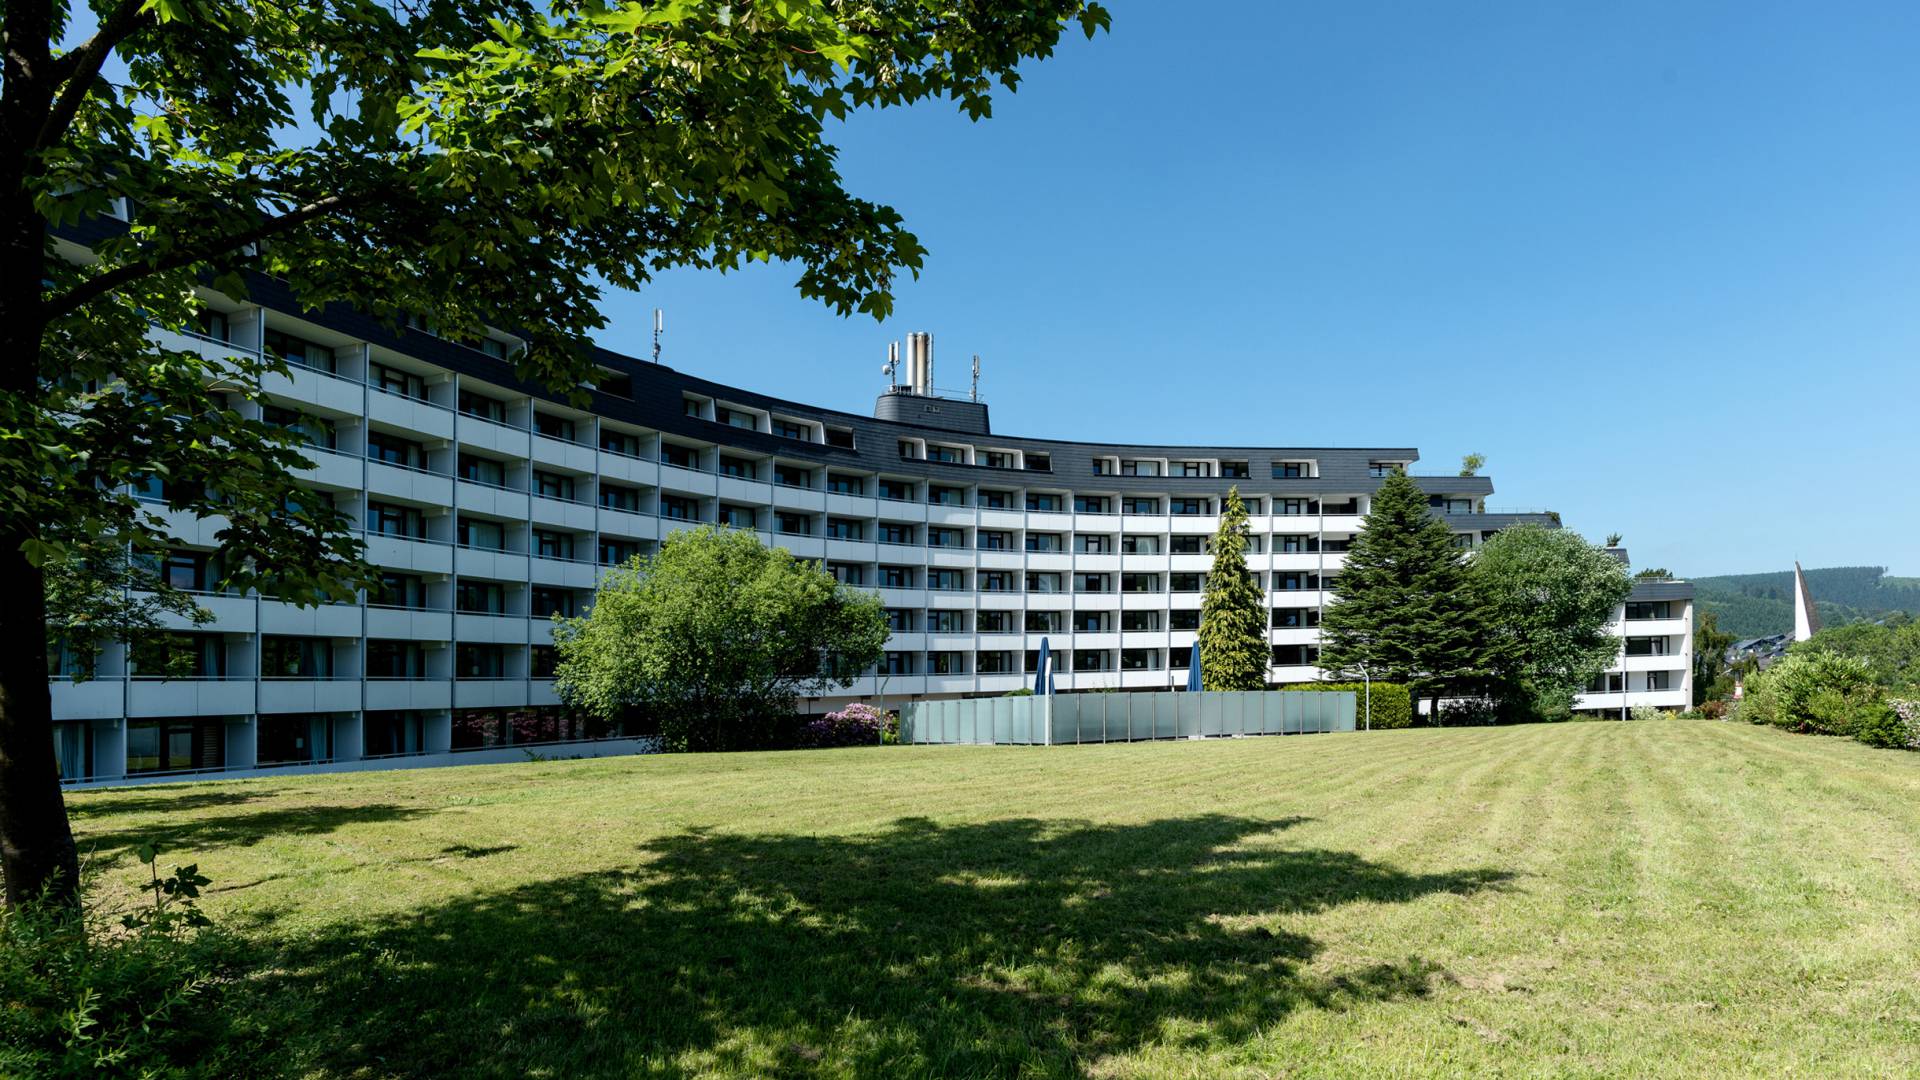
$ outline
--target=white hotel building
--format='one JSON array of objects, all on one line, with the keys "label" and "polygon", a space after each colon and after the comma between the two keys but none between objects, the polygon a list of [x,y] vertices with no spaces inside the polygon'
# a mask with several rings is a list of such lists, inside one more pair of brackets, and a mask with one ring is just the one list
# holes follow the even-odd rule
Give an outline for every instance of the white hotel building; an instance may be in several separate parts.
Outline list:
[{"label": "white hotel building", "polygon": [[[604,570],[699,522],[748,528],[882,597],[894,626],[884,663],[841,696],[807,703],[815,711],[856,699],[1003,694],[1024,685],[1043,638],[1059,659],[1057,690],[1184,686],[1221,497],[1236,484],[1253,515],[1249,564],[1268,592],[1273,682],[1314,681],[1319,613],[1382,476],[1406,467],[1466,548],[1517,521],[1554,521],[1551,514],[1486,512],[1489,478],[1417,474],[1413,448],[1226,447],[1065,442],[993,433],[985,404],[932,393],[930,343],[910,340],[908,381],[880,396],[872,417],[785,401],[604,351],[596,355],[606,374],[585,410],[513,377],[505,336],[476,348],[343,310],[304,313],[273,280],[257,280],[249,304],[213,297],[218,313],[198,336],[155,331],[167,344],[211,354],[270,351],[290,363],[246,409],[307,432],[312,481],[355,520],[384,585],[358,602],[304,609],[254,595],[216,595],[218,521],[180,518],[167,574],[215,615],[212,624],[179,626],[192,674],[168,679],[131,668],[123,650],[111,648],[91,680],[51,682],[62,772],[73,782],[512,759],[537,742],[557,754],[623,753],[644,745],[565,717],[552,688],[551,615],[583,612]],[[1691,646],[1691,586],[1661,582],[1622,611],[1622,681],[1586,697],[1584,709],[1617,709],[1621,701],[1685,707]]]}]

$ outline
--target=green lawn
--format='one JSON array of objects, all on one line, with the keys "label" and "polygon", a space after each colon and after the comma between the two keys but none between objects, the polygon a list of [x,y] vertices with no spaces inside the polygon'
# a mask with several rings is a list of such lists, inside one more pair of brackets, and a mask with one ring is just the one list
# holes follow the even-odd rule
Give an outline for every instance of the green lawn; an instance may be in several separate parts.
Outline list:
[{"label": "green lawn", "polygon": [[261,1068],[321,1075],[907,1075],[1156,1076],[1916,1074],[1920,1060],[1920,756],[1730,724],[1673,720],[1060,748],[909,748],[541,763],[76,793],[69,802],[109,899],[130,895],[133,844],[158,837],[216,880],[207,908],[266,958],[237,1004],[280,1048]]}]

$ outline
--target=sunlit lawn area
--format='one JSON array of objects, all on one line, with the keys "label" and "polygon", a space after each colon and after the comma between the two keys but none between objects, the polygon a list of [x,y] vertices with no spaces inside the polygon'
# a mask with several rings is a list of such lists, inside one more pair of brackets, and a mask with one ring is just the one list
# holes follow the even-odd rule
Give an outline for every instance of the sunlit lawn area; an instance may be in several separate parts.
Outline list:
[{"label": "sunlit lawn area", "polygon": [[559,762],[160,787],[72,795],[70,804],[109,901],[130,896],[133,844],[154,837],[215,879],[207,910],[250,942],[260,967],[237,1002],[274,1048],[261,1070],[324,1075],[901,1075],[1166,1076],[1916,1074],[1920,1063],[1920,756],[1718,722],[1674,722],[1401,732],[1064,748],[911,748]]}]

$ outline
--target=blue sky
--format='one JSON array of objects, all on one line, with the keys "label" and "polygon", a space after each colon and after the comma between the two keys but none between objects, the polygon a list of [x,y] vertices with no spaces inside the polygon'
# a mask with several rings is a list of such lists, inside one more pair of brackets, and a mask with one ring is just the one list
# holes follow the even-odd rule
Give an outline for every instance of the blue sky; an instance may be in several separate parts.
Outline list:
[{"label": "blue sky", "polygon": [[667,309],[666,362],[691,372],[830,407],[870,410],[887,342],[919,328],[936,334],[936,382],[964,388],[968,357],[979,352],[996,431],[1047,437],[1270,445],[1417,445],[1426,471],[1451,471],[1466,451],[1486,453],[1497,506],[1552,507],[1593,540],[1620,530],[1638,563],[1696,575],[1856,563],[1920,574],[1920,504],[1911,479],[1920,433],[1920,5],[1620,4],[1165,4],[1118,0],[1112,35],[1072,40],[978,125],[941,103],[860,117],[836,136],[851,189],[899,208],[931,252],[924,274],[900,287],[892,320],[842,319],[797,297],[787,268],[665,275],[643,293],[609,297],[607,345],[644,356],[652,306]]}]

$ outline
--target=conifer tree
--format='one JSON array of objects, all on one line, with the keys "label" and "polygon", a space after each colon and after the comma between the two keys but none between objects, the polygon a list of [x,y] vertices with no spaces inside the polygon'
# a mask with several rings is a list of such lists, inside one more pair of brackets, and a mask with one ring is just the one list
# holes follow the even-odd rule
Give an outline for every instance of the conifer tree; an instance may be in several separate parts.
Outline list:
[{"label": "conifer tree", "polygon": [[1260,690],[1266,687],[1270,656],[1266,626],[1266,610],[1261,588],[1247,567],[1245,556],[1249,535],[1248,514],[1235,486],[1227,494],[1212,545],[1213,563],[1205,587],[1198,638],[1204,690]]},{"label": "conifer tree", "polygon": [[1323,613],[1319,667],[1340,676],[1356,676],[1364,666],[1374,678],[1416,686],[1436,704],[1442,695],[1467,689],[1481,676],[1481,620],[1476,595],[1468,580],[1464,552],[1455,546],[1451,529],[1431,514],[1425,494],[1401,471],[1386,478],[1374,496],[1362,533],[1354,540],[1333,587],[1334,601]]}]

